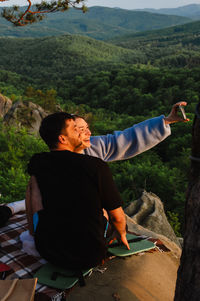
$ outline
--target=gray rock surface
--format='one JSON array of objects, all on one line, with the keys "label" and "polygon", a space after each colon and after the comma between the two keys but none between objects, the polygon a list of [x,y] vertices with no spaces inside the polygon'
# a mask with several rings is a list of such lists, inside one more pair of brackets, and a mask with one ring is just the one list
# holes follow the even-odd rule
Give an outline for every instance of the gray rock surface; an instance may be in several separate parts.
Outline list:
[{"label": "gray rock surface", "polygon": [[180,243],[167,219],[166,214],[165,215],[163,204],[158,196],[150,192],[143,191],[142,196],[138,199],[130,203],[130,204],[126,209],[125,207],[125,212],[128,216],[132,218],[133,221],[142,226],[156,233],[161,234],[167,237],[172,241],[174,241],[180,247]]},{"label": "gray rock surface", "polygon": [[20,101],[15,103],[5,115],[4,118],[4,122],[10,124],[8,125],[20,126],[18,127],[23,126],[27,127],[30,132],[34,132],[38,133],[39,128],[41,123],[41,121],[46,115],[47,117],[47,112],[45,112],[43,108],[36,104],[31,102],[22,102]]},{"label": "gray rock surface", "polygon": [[12,101],[7,97],[3,95],[0,92],[0,117],[4,117],[4,115],[8,112],[12,105]]}]

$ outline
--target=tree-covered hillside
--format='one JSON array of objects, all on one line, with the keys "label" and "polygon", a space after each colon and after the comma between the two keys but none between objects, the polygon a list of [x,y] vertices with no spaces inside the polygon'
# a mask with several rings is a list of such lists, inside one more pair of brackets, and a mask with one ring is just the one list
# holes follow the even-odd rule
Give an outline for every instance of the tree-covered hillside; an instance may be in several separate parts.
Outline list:
[{"label": "tree-covered hillside", "polygon": [[142,52],[148,59],[146,63],[152,64],[156,66],[181,67],[192,67],[199,66],[200,62],[200,21],[190,23],[160,30],[150,31],[127,36],[112,40],[108,41],[116,45],[121,46],[125,48],[137,50]]},{"label": "tree-covered hillside", "polygon": [[185,67],[192,68],[200,65],[200,22],[192,22],[192,23],[161,30],[141,33],[110,41],[113,44],[99,41],[86,37],[75,35],[66,35],[57,37],[31,38],[0,38],[1,55],[0,56],[0,68],[3,70],[8,70],[24,76],[24,78],[33,85],[33,79],[37,79],[37,83],[38,87],[46,85],[54,87],[56,83],[60,81],[60,85],[64,85],[63,81],[73,77],[77,74],[83,74],[95,70],[109,70],[114,66],[145,64],[161,67]]},{"label": "tree-covered hillside", "polygon": [[136,63],[144,61],[142,54],[138,51],[126,49],[109,44],[86,37],[67,35],[64,36],[40,38],[36,39],[10,38],[0,38],[0,47],[1,51],[0,58],[0,68],[6,70],[12,71],[22,75],[26,78],[29,78],[31,83],[33,79],[37,79],[38,85],[51,85],[58,80],[62,82],[64,79],[73,77],[75,74],[87,72],[95,68],[106,69],[115,64]]},{"label": "tree-covered hillside", "polygon": [[49,14],[48,17],[39,23],[27,27],[21,28],[15,27],[7,21],[0,17],[0,36],[15,37],[39,37],[60,35],[69,33],[83,35],[102,40],[114,37],[115,36],[123,35],[140,31],[163,28],[179,24],[183,24],[189,22],[189,18],[177,16],[171,16],[155,14],[147,12],[138,12],[127,10],[102,7],[90,7],[87,13],[83,14],[81,11],[72,9],[65,13],[60,12]]},{"label": "tree-covered hillside", "polygon": [[0,68],[3,70],[8,70],[24,76],[24,81],[27,77],[28,82],[33,83],[33,79],[37,79],[38,87],[43,86],[45,83],[53,87],[55,82],[61,82],[72,77],[77,74],[83,74],[95,70],[109,70],[114,66],[122,66],[126,64],[147,64],[156,66],[181,67],[190,67],[199,66],[200,62],[200,23],[198,22],[191,23],[166,29],[155,31],[147,32],[110,41],[114,44],[97,41],[87,37],[83,37],[76,35],[67,35],[56,37],[49,37],[33,39],[31,38],[26,39],[22,38],[0,38],[1,55],[0,56]]}]

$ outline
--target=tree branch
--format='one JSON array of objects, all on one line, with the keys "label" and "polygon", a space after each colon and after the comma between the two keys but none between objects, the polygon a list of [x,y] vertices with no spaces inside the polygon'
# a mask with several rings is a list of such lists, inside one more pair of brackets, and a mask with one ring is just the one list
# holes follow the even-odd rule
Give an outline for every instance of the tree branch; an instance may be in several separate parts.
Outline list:
[{"label": "tree branch", "polygon": [[[33,6],[32,5],[32,0],[27,0],[28,4],[28,7],[27,7],[24,12],[19,6],[14,6],[11,8],[4,8],[2,15],[3,17],[16,26],[24,26],[35,22],[40,21],[45,17],[45,14],[55,12],[61,11],[63,12],[71,8],[82,10],[83,14],[84,13],[88,10],[87,9],[85,5],[84,6],[85,0],[60,0],[52,1],[51,3],[44,1],[40,3]],[[5,0],[0,0],[0,2],[7,1]]]}]

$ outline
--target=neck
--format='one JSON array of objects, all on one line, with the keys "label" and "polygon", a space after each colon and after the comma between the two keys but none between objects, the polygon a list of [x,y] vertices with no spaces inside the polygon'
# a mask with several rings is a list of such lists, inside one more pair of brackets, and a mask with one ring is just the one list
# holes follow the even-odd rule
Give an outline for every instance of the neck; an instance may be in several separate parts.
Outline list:
[{"label": "neck", "polygon": [[67,150],[68,151],[75,152],[74,148],[72,147],[61,144],[58,144],[57,147],[56,147],[50,150],[55,151],[62,151]]},{"label": "neck", "polygon": [[75,150],[74,152],[79,154],[83,154],[83,150]]}]

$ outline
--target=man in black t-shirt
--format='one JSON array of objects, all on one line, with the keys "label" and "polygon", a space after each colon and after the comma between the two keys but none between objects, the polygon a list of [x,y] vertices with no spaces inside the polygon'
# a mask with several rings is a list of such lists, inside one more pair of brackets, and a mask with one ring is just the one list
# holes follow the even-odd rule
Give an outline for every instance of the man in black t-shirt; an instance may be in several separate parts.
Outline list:
[{"label": "man in black t-shirt", "polygon": [[28,166],[28,173],[36,178],[41,193],[43,209],[38,212],[39,219],[34,238],[35,238],[36,247],[42,257],[52,263],[70,268],[86,268],[98,265],[105,257],[106,250],[105,231],[105,220],[102,209],[105,208],[109,214],[111,220],[118,233],[123,244],[128,248],[129,247],[126,237],[126,223],[121,201],[120,196],[113,181],[111,173],[106,163],[97,158],[85,155],[73,153],[81,145],[80,135],[77,129],[73,116],[63,112],[59,112],[48,116],[43,120],[40,129],[40,135],[51,151],[46,153],[35,154],[31,159]]}]

